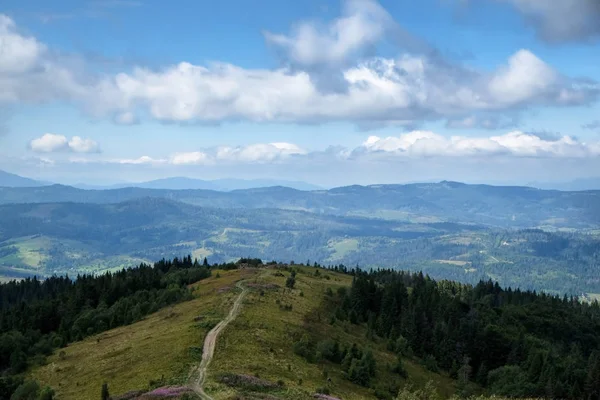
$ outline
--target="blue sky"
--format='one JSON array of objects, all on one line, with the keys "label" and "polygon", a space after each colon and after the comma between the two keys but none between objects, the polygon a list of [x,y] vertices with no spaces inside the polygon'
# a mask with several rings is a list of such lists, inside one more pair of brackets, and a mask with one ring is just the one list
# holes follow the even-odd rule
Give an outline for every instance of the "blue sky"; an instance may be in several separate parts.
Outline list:
[{"label": "blue sky", "polygon": [[48,2],[4,0],[0,12],[0,169],[55,182],[105,183],[182,176],[211,179],[227,177],[297,179],[329,186],[357,183],[383,183],[446,179],[474,182],[513,183],[563,181],[600,175],[600,2],[592,0],[490,0],[369,0],[245,1],[237,0],[205,1],[109,0]]}]

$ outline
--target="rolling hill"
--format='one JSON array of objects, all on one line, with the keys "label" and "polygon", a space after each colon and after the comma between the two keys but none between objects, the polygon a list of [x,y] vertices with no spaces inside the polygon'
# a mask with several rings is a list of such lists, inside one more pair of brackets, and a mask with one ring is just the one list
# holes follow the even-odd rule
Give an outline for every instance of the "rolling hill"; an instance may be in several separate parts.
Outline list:
[{"label": "rolling hill", "polygon": [[[194,351],[199,350],[208,331],[227,314],[239,292],[234,287],[236,282],[243,279],[251,289],[242,304],[240,315],[220,334],[204,386],[212,398],[219,399],[268,395],[270,399],[311,399],[315,393],[325,391],[343,399],[376,399],[374,390],[353,383],[344,378],[341,367],[332,363],[311,363],[295,354],[291,341],[311,326],[313,334],[323,338],[336,336],[345,343],[364,343],[365,327],[349,329],[342,324],[331,325],[328,319],[312,320],[322,309],[327,288],[348,288],[352,277],[332,272],[326,273],[328,279],[312,275],[312,269],[300,269],[295,291],[285,291],[285,277],[276,270],[241,270],[214,271],[213,276],[194,285],[194,299],[163,310],[131,325],[104,332],[68,346],[62,356],[56,351],[47,364],[30,372],[40,383],[55,388],[58,399],[93,400],[97,398],[102,383],[107,381],[112,395],[121,395],[128,392],[149,391],[158,386],[185,386],[192,366],[200,360]],[[416,360],[405,360],[406,378],[389,371],[387,365],[395,360],[395,356],[382,342],[373,344],[374,355],[378,365],[378,375],[372,386],[394,391],[408,381],[422,388],[430,380],[444,397],[448,397],[456,391],[454,381],[446,376],[428,371]],[[229,382],[223,377],[239,377],[239,382]],[[292,309],[283,309],[279,303],[293,304]]]},{"label": "rolling hill", "polygon": [[424,271],[435,277],[473,283],[479,280],[492,278],[503,285],[579,295],[600,293],[600,284],[597,280],[599,245],[597,232],[547,232],[536,229],[504,229],[448,222],[407,222],[402,220],[323,214],[303,211],[271,208],[208,208],[158,197],[148,197],[107,204],[85,203],[36,203],[0,205],[0,275],[5,279],[58,274],[98,273],[136,265],[141,262],[190,254],[201,259],[207,257],[213,262],[225,262],[245,256],[260,257],[264,259],[297,260],[307,259],[325,264],[359,265],[365,268],[385,267]]},{"label": "rolling hill", "polygon": [[[119,400],[178,399],[251,399],[336,400],[343,399],[418,400],[470,398],[474,395],[495,395],[491,398],[592,398],[599,388],[596,379],[600,374],[598,355],[600,306],[529,292],[502,289],[488,281],[466,286],[449,281],[434,281],[424,275],[381,270],[368,273],[344,268],[326,269],[316,266],[263,263],[257,259],[245,259],[228,265],[201,265],[187,258],[156,262],[105,277],[84,277],[75,282],[57,279],[43,283],[32,281],[0,287],[8,305],[1,310],[5,323],[0,342],[14,345],[0,347],[0,353],[12,355],[1,360],[13,375],[17,367],[24,371],[24,382],[34,382],[61,399],[94,400],[101,390]],[[31,358],[18,362],[26,339],[36,345],[26,348]],[[24,324],[10,318],[22,309],[30,316]],[[69,305],[67,311],[46,308],[47,304]],[[9,330],[12,325],[25,332],[21,339]],[[44,336],[26,328],[31,326],[44,328]],[[68,345],[59,339],[74,338]],[[169,293],[180,295],[169,301]]]}]

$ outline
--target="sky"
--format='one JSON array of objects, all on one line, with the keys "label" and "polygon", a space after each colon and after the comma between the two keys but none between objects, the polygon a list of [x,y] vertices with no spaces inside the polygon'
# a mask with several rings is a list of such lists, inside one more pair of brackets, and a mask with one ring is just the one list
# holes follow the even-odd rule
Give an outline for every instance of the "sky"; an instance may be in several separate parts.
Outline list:
[{"label": "sky", "polygon": [[567,181],[600,176],[600,1],[591,0],[306,0],[299,2],[276,0],[165,1],[157,0],[64,0],[59,2],[4,0],[0,6],[0,170],[59,183],[111,184],[180,176],[204,179],[231,178],[300,180],[325,186],[447,180],[509,184]]}]

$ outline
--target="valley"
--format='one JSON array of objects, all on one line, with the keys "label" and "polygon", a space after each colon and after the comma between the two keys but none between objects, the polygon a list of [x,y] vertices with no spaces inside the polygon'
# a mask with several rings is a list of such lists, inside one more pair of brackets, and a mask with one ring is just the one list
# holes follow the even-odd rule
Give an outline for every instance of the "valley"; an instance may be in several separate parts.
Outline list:
[{"label": "valley", "polygon": [[[144,262],[188,254],[217,263],[231,261],[247,255],[268,259],[316,262],[327,265],[339,264],[369,268],[387,267],[415,271],[422,270],[434,277],[472,283],[491,278],[507,286],[580,296],[600,292],[598,279],[600,242],[596,223],[599,192],[560,192],[531,189],[442,183],[434,184],[338,188],[329,191],[305,192],[282,188],[269,188],[230,192],[192,191],[188,190],[162,191],[139,189],[92,191],[58,187],[0,188],[0,223],[0,276],[5,280],[27,277],[114,271]],[[20,192],[22,203],[6,203]],[[64,202],[61,196],[71,196],[80,202]]]}]

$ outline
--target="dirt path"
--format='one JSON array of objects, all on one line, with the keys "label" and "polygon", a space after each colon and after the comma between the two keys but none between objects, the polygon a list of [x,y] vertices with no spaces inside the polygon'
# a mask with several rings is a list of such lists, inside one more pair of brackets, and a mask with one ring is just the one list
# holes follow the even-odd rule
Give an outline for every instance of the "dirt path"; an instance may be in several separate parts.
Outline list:
[{"label": "dirt path", "polygon": [[190,386],[203,400],[214,400],[204,392],[203,387],[208,367],[213,357],[217,338],[223,329],[238,316],[242,303],[243,299],[247,293],[248,289],[242,285],[242,280],[235,285],[242,290],[236,299],[227,317],[220,322],[212,329],[209,332],[205,338],[201,363],[192,370],[190,380]]}]

